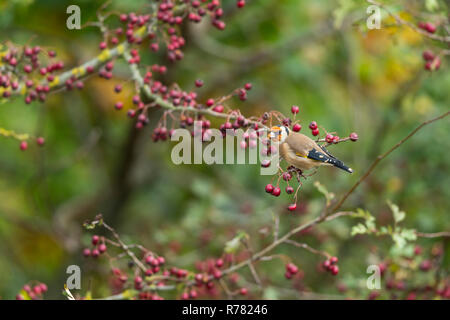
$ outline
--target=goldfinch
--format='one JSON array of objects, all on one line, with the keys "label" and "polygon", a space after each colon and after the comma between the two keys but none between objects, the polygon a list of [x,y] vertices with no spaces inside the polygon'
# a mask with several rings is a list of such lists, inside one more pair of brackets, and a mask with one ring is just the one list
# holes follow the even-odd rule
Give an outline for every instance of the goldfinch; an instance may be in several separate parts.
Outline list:
[{"label": "goldfinch", "polygon": [[279,143],[280,156],[291,165],[303,171],[325,165],[328,166],[334,166],[350,173],[354,173],[352,169],[346,166],[343,162],[332,156],[324,146],[318,145],[315,141],[304,135],[296,132],[292,132],[287,126],[274,126],[269,130],[268,134],[269,140]]}]

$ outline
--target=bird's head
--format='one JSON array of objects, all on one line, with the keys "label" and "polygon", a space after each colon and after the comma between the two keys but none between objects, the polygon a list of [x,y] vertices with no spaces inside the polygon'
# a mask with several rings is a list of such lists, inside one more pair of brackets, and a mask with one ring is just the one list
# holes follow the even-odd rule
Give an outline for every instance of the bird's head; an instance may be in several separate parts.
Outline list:
[{"label": "bird's head", "polygon": [[288,127],[284,126],[274,126],[270,128],[268,132],[268,137],[271,141],[279,143],[283,143],[290,133],[290,129]]}]

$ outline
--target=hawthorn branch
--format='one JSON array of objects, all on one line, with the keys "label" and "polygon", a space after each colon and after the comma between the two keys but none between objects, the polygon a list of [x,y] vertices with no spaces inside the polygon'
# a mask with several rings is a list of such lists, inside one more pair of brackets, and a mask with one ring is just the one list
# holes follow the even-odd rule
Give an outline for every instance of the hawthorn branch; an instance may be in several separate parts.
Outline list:
[{"label": "hawthorn branch", "polygon": [[116,240],[116,241],[120,246],[140,269],[141,269],[141,271],[145,273],[146,269],[147,269],[143,264],[136,256],[133,251],[131,251],[128,245],[127,245],[123,242],[118,234],[114,229],[104,222],[102,222],[102,224],[106,229],[110,231],[113,236]]},{"label": "hawthorn branch", "polygon": [[[173,111],[184,112],[192,112],[196,114],[201,114],[211,116],[218,118],[222,118],[235,120],[239,116],[238,113],[233,112],[229,113],[222,113],[216,112],[211,109],[203,108],[195,108],[191,106],[175,106],[170,102],[164,99],[159,95],[152,92],[149,86],[144,83],[144,80],[137,65],[131,63],[130,68],[132,75],[132,77],[147,98],[154,102],[154,104],[166,109]],[[123,52],[123,56],[127,61],[131,58],[131,54],[127,51]],[[261,126],[261,123],[257,121],[249,120],[249,123],[257,123]]]},{"label": "hawthorn branch", "polygon": [[433,238],[446,237],[450,237],[450,232],[443,231],[445,232],[428,233],[418,232],[417,231],[415,232],[416,236],[426,238]]},{"label": "hawthorn branch", "polygon": [[341,207],[345,201],[355,190],[372,172],[379,163],[413,136],[420,130],[424,127],[434,122],[442,119],[446,117],[450,114],[450,111],[448,111],[443,114],[435,118],[426,121],[422,123],[413,130],[405,137],[387,151],[376,158],[365,173],[344,195],[338,203],[334,206],[332,211],[336,211],[341,208]]},{"label": "hawthorn branch", "polygon": [[416,32],[421,34],[433,40],[435,40],[446,43],[450,43],[450,36],[442,36],[428,32],[419,28],[412,23],[403,19],[399,16],[393,13],[383,4],[373,0],[367,0],[368,2],[372,4],[380,7],[384,9],[389,15],[395,19],[398,24],[405,25],[407,26]]},{"label": "hawthorn branch", "polygon": [[305,249],[313,253],[313,254],[322,255],[326,257],[327,259],[331,258],[331,255],[324,251],[321,251],[313,248],[307,244],[305,243],[300,243],[296,241],[289,239],[288,239],[284,241],[286,242],[284,243],[290,244],[297,247]]}]

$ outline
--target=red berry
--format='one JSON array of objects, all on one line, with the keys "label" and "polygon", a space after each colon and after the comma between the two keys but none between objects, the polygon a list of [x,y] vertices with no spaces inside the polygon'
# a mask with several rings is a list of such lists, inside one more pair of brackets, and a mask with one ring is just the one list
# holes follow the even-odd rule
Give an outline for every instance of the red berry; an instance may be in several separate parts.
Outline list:
[{"label": "red berry", "polygon": [[248,294],[248,289],[244,287],[240,289],[239,292],[240,294],[245,296],[246,295]]},{"label": "red berry", "polygon": [[91,255],[92,253],[92,257],[97,258],[100,254],[99,250],[97,249],[93,249]]},{"label": "red berry", "polygon": [[333,143],[336,144],[338,143],[340,139],[339,136],[334,136],[333,139]]},{"label": "red berry", "polygon": [[288,271],[286,271],[285,274],[285,278],[287,279],[291,279],[292,278],[292,274]]},{"label": "red berry", "polygon": [[289,204],[288,209],[290,211],[295,211],[297,207],[297,205],[295,203],[290,205]]},{"label": "red berry", "polygon": [[98,235],[93,235],[92,238],[92,243],[93,245],[97,245],[99,241],[99,239],[100,239]]},{"label": "red berry", "polygon": [[286,271],[292,274],[296,274],[299,270],[297,266],[292,263],[288,263],[286,266]]},{"label": "red berry", "polygon": [[420,255],[422,252],[422,248],[418,245],[416,245],[414,249],[414,254],[416,255]]},{"label": "red berry", "polygon": [[329,269],[331,265],[330,261],[329,260],[325,260],[323,263],[323,267],[326,269]]},{"label": "red berry", "polygon": [[435,57],[435,56],[432,51],[428,50],[424,50],[426,51],[423,51],[422,55],[424,60],[427,61],[433,60]]},{"label": "red berry", "polygon": [[48,288],[46,284],[44,283],[40,283],[40,285],[42,293],[43,293],[47,292]]},{"label": "red berry", "polygon": [[214,112],[221,113],[224,111],[224,106],[222,105],[218,105],[216,106],[212,109]]},{"label": "red berry", "polygon": [[312,135],[315,136],[319,135],[319,129],[316,129],[312,130]]},{"label": "red berry", "polygon": [[357,141],[358,139],[358,134],[354,132],[350,134],[350,140],[353,141]]},{"label": "red berry", "polygon": [[42,292],[40,285],[36,285],[38,286],[33,287],[33,290],[36,295],[40,295]]},{"label": "red berry", "polygon": [[430,260],[424,260],[420,265],[420,269],[423,271],[427,271],[431,269],[432,265],[432,264]]},{"label": "red berry", "polygon": [[28,148],[28,143],[26,141],[22,141],[20,144],[20,148],[23,152],[24,151]]},{"label": "red berry", "polygon": [[210,107],[214,105],[214,99],[211,98],[207,100],[206,104],[209,108]]},{"label": "red berry", "polygon": [[338,262],[338,258],[334,256],[329,259],[331,265],[332,264],[333,265],[337,263]]},{"label": "red berry", "polygon": [[122,90],[122,85],[118,84],[117,84],[114,89],[114,90],[116,93],[120,93]]},{"label": "red berry", "polygon": [[294,106],[291,107],[291,111],[293,114],[297,114],[299,111],[299,107],[294,105]]},{"label": "red berry", "polygon": [[102,50],[106,49],[107,45],[106,42],[102,42],[99,44],[99,48]]},{"label": "red berry", "polygon": [[272,193],[274,189],[274,186],[271,184],[267,184],[265,188],[265,191],[268,193]]},{"label": "red berry", "polygon": [[91,253],[90,249],[86,248],[83,250],[83,255],[84,257],[88,257],[92,254]]},{"label": "red berry", "polygon": [[224,263],[223,259],[217,259],[216,262],[216,267],[221,268],[224,264]]},{"label": "red berry", "polygon": [[42,137],[38,137],[36,140],[37,144],[41,146],[44,145],[45,141],[46,140]]},{"label": "red berry", "polygon": [[294,188],[290,186],[287,186],[285,190],[287,194],[292,194],[294,192]]},{"label": "red berry", "polygon": [[331,134],[327,134],[325,138],[326,142],[328,143],[332,143],[333,141],[334,136]]},{"label": "red berry", "polygon": [[279,187],[275,187],[277,188],[274,188],[271,194],[277,197],[281,194],[281,189]]},{"label": "red berry", "polygon": [[181,299],[184,300],[190,299],[189,298],[189,294],[186,292],[185,292],[181,295]]},{"label": "red berry", "polygon": [[290,181],[292,179],[292,175],[288,172],[284,172],[282,176],[283,180],[288,181]]},{"label": "red berry", "polygon": [[189,297],[192,299],[196,299],[198,296],[197,291],[195,290],[191,290],[189,293]]},{"label": "red berry", "polygon": [[313,121],[309,124],[309,128],[312,130],[314,130],[318,128],[317,123],[314,121]]},{"label": "red berry", "polygon": [[301,125],[297,123],[296,125],[295,123],[292,129],[294,132],[298,132],[300,131],[302,127]]},{"label": "red berry", "polygon": [[222,276],[222,272],[220,270],[216,269],[215,271],[214,269],[213,275],[215,279],[220,279]]},{"label": "red berry", "polygon": [[120,102],[116,102],[115,107],[116,110],[121,110],[123,107],[123,103],[119,101]]},{"label": "red berry", "polygon": [[107,248],[107,246],[103,243],[99,245],[98,249],[100,253],[102,253],[106,252]]},{"label": "red berry", "polygon": [[147,276],[151,276],[153,273],[152,269],[148,268],[150,269],[146,269],[145,274]]},{"label": "red berry", "polygon": [[332,275],[337,275],[339,272],[339,267],[337,265],[333,265],[330,267],[330,271]]},{"label": "red berry", "polygon": [[252,89],[252,84],[250,83],[246,83],[244,87],[246,91],[247,90],[248,91]]},{"label": "red berry", "polygon": [[245,5],[245,0],[238,0],[237,3],[237,7],[239,8],[243,8]]},{"label": "red berry", "polygon": [[197,87],[202,87],[204,83],[202,80],[199,79],[195,81],[196,88]]},{"label": "red berry", "polygon": [[429,22],[427,22],[426,24],[425,22],[424,28],[427,32],[431,33],[435,33],[436,29],[436,27],[433,23]]}]

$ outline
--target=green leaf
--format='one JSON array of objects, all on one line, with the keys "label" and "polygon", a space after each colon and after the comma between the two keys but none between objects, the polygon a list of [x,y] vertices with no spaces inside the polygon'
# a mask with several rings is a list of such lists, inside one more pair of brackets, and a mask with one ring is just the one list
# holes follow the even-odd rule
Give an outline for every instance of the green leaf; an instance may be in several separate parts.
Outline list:
[{"label": "green leaf", "polygon": [[425,6],[428,11],[437,11],[435,10],[439,9],[439,4],[437,0],[426,0],[425,2]]},{"label": "green leaf", "polygon": [[266,288],[263,293],[263,299],[271,300],[275,300],[279,299],[279,290],[278,290],[275,288],[269,286],[269,287]]},{"label": "green leaf", "polygon": [[395,243],[397,247],[402,248],[406,245],[406,241],[400,234],[396,233],[395,232],[392,236],[392,238]]},{"label": "green leaf", "polygon": [[394,204],[389,201],[388,200],[388,204],[393,214],[394,219],[395,223],[399,223],[400,222],[404,219],[406,215],[405,212],[401,211],[400,210],[398,206]]},{"label": "green leaf", "polygon": [[367,232],[367,228],[361,223],[358,224],[352,227],[351,234],[353,236],[359,234],[366,234]]},{"label": "green leaf", "polygon": [[230,240],[231,241],[226,242],[225,247],[224,249],[225,253],[235,253],[239,248],[241,244],[241,240],[244,238],[248,237],[248,236],[245,232],[241,231],[239,232],[238,232],[237,236]]},{"label": "green leaf", "polygon": [[325,186],[323,185],[318,181],[317,181],[313,183],[315,184],[314,185],[318,190],[321,193],[325,196],[327,201],[327,205],[329,204],[331,200],[333,200],[335,196],[334,193],[329,192]]},{"label": "green leaf", "polygon": [[401,234],[402,237],[409,241],[415,241],[417,238],[417,236],[414,229],[402,229],[400,234]]}]

